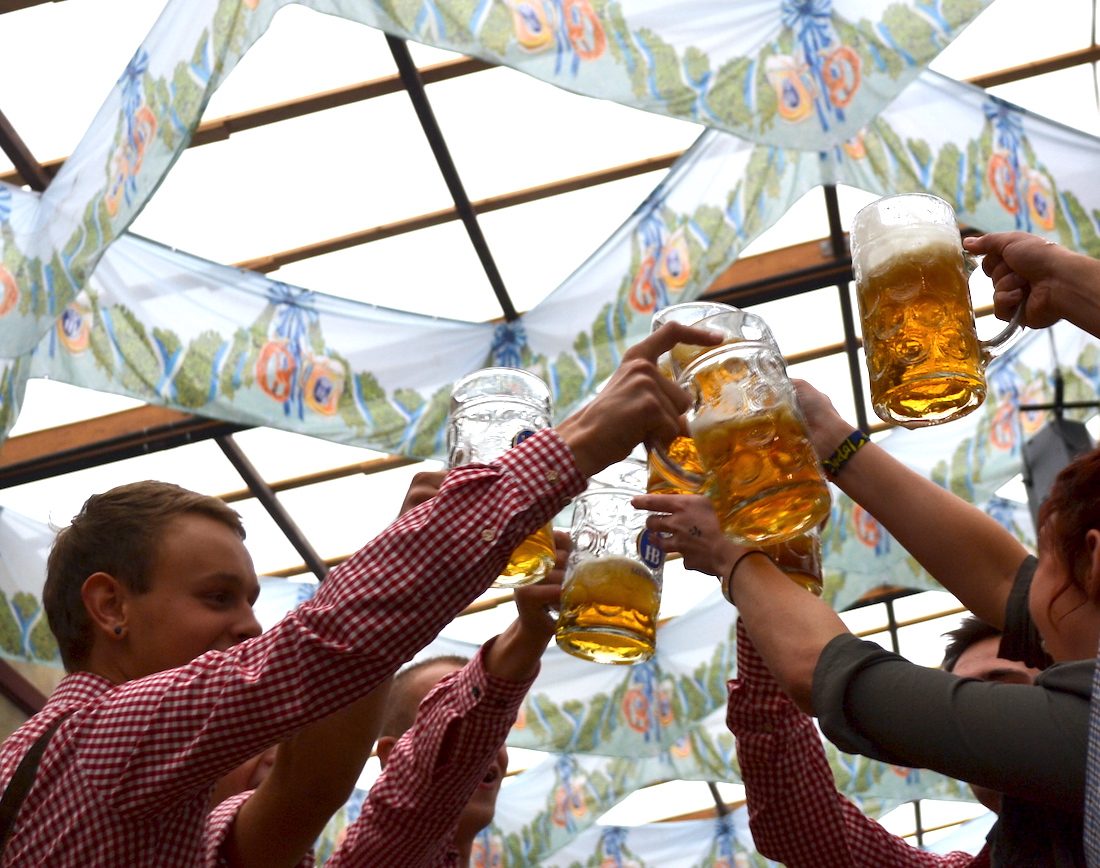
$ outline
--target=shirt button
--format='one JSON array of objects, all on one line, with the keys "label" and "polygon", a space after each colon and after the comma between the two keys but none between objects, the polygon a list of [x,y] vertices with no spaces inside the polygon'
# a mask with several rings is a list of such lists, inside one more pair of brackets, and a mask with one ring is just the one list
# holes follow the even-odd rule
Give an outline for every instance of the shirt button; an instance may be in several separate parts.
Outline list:
[{"label": "shirt button", "polygon": [[497,535],[495,530],[491,528],[487,528],[482,530],[481,535],[482,540],[486,542],[491,542],[495,540]]},{"label": "shirt button", "polygon": [[479,698],[481,694],[481,690],[479,686],[475,685],[471,689],[472,694],[475,699]]},{"label": "shirt button", "polygon": [[546,481],[551,484],[557,484],[560,480],[560,473],[556,470],[549,470],[545,475]]}]

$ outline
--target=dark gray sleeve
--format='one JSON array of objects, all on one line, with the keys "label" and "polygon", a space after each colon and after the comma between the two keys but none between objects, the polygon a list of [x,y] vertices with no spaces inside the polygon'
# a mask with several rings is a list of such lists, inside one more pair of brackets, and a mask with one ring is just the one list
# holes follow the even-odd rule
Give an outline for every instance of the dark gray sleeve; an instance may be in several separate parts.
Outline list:
[{"label": "dark gray sleeve", "polygon": [[902,766],[929,769],[1020,798],[1043,801],[1070,810],[1082,811],[1091,661],[1060,665],[1050,672],[1049,687],[982,682],[914,664],[874,644],[844,633],[826,645],[815,670],[813,689],[814,710],[826,735],[841,749]]},{"label": "dark gray sleeve", "polygon": [[1037,559],[1033,556],[1028,556],[1020,566],[1006,606],[1005,617],[1005,628],[999,648],[998,656],[1011,660],[1017,660],[1032,668],[1043,669],[1052,664],[1052,660],[1042,648],[1041,637],[1030,616],[1028,601],[1031,583],[1037,564]]}]

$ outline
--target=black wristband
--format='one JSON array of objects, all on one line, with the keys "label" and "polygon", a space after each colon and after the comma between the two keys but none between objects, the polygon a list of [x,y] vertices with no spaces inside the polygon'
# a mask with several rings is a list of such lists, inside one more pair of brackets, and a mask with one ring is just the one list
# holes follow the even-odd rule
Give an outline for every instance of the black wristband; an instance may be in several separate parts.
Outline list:
[{"label": "black wristband", "polygon": [[759,549],[749,549],[741,554],[735,561],[727,575],[720,581],[722,594],[729,603],[733,604],[732,593],[732,579],[738,567],[744,559],[751,555],[762,555],[772,561],[771,556]]},{"label": "black wristband", "polygon": [[870,438],[862,430],[856,429],[846,438],[830,456],[822,461],[824,468],[829,475],[835,477],[856,452],[866,444],[870,442]]}]

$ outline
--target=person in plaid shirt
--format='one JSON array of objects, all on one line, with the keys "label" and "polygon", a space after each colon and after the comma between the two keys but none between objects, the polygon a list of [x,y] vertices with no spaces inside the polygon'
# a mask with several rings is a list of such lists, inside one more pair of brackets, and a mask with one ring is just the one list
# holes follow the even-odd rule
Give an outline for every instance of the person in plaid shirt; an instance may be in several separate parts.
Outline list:
[{"label": "person in plaid shirt", "polygon": [[347,829],[342,841],[325,864],[326,868],[468,868],[475,835],[493,820],[497,796],[509,763],[505,741],[528,691],[538,673],[541,654],[554,634],[556,622],[549,609],[560,601],[562,571],[558,569],[540,584],[515,589],[518,618],[503,634],[489,641],[468,663],[454,657],[434,658],[417,663],[398,674],[394,684],[392,701],[377,747],[384,770],[372,786],[358,818]]},{"label": "person in plaid shirt", "polygon": [[818,717],[823,731],[840,749],[897,765],[926,768],[1002,793],[1000,816],[989,835],[991,866],[1084,865],[1082,831],[1089,697],[1100,625],[1100,471],[1100,449],[1075,460],[1058,477],[1040,513],[1039,554],[1037,561],[997,520],[910,469],[864,437],[856,438],[826,396],[804,383],[795,383],[817,454],[826,454],[840,443],[859,444],[831,466],[835,483],[876,518],[913,557],[980,618],[1006,631],[999,656],[1029,660],[1036,649],[1029,640],[1038,634],[1054,663],[1037,675],[1034,685],[985,683],[920,666],[854,636],[825,602],[796,585],[761,551],[734,545],[717,565],[713,556],[714,535],[696,524],[675,497],[639,496],[633,505],[658,513],[647,520],[651,530],[674,534],[668,548],[683,552],[685,564],[720,576],[724,595],[735,604],[749,636],[779,684],[799,709]]},{"label": "person in plaid shirt", "polygon": [[[920,849],[889,833],[836,791],[834,778],[813,719],[799,710],[778,685],[752,645],[741,621],[737,624],[738,677],[730,682],[727,724],[737,738],[737,752],[749,813],[750,828],[758,851],[790,868],[985,868],[991,863],[988,843],[977,855],[960,852],[938,855]],[[1011,684],[1031,684],[1039,671],[997,656],[1000,632],[972,617],[957,631],[959,648],[953,645],[942,667],[960,676]],[[1000,795],[974,786],[975,797],[990,810],[1000,811]]]},{"label": "person in plaid shirt", "polygon": [[[539,669],[540,658],[557,625],[549,610],[559,602],[569,534],[557,531],[556,568],[539,584],[514,590],[518,618],[508,630],[486,643],[473,660],[456,657],[435,657],[407,666],[395,679],[392,692],[388,683],[357,705],[387,701],[383,713],[354,706],[302,731],[295,737],[297,757],[280,765],[283,746],[258,756],[219,783],[207,828],[206,868],[272,868],[279,865],[314,868],[313,843],[333,813],[348,799],[384,718],[378,753],[384,767],[357,819],[343,834],[340,845],[325,864],[331,866],[427,868],[467,868],[474,836],[491,821],[508,760],[504,740]],[[417,473],[400,510],[401,514],[436,494],[448,471]],[[432,699],[417,710],[430,691]]]},{"label": "person in plaid shirt", "polygon": [[36,864],[60,868],[96,866],[201,866],[210,795],[217,780],[255,755],[373,691],[492,582],[518,542],[551,519],[592,473],[623,457],[647,437],[667,443],[680,432],[689,397],[659,372],[656,358],[679,342],[712,345],[720,339],[716,334],[670,324],[629,349],[605,390],[556,428],[538,432],[490,465],[472,465],[450,472],[438,495],[412,510],[332,572],[315,595],[262,636],[252,611],[259,587],[237,516],[214,501],[172,486],[138,483],[91,498],[51,551],[44,602],[68,672],[43,709],[0,746],[0,778],[6,786],[23,756],[56,719],[67,714],[49,743],[7,845],[0,866]]}]

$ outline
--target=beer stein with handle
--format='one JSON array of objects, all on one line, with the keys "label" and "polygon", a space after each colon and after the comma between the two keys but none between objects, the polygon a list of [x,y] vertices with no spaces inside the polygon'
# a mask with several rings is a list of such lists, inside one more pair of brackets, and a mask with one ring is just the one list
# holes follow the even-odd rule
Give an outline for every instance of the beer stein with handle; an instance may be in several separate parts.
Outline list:
[{"label": "beer stein with handle", "polygon": [[871,203],[857,213],[849,233],[872,405],[879,418],[911,429],[958,419],[980,406],[986,396],[985,366],[1021,332],[1022,304],[1013,322],[989,342],[978,339],[968,281],[976,260],[963,250],[956,216],[950,204],[933,195],[913,193],[888,196]]},{"label": "beer stein with handle", "polygon": [[662,585],[664,554],[658,534],[644,526],[649,513],[635,509],[630,500],[642,491],[641,487],[617,487],[593,478],[587,490],[575,499],[570,532],[571,548],[564,579],[556,635],[557,645],[570,654],[591,661],[610,664],[631,664],[648,659],[654,654]]},{"label": "beer stein with handle", "polygon": [[[550,389],[539,377],[519,368],[493,367],[473,372],[456,382],[452,388],[447,434],[449,466],[455,467],[470,463],[488,463],[536,431],[550,426],[552,421]],[[556,563],[552,524],[548,524],[528,537],[517,549],[492,587],[509,588],[535,583],[547,575]]]},{"label": "beer stein with handle", "polygon": [[[687,473],[665,473],[666,464],[651,452],[648,462],[649,473],[647,491],[652,494],[696,493],[703,480],[703,472],[693,440],[690,436],[679,436],[667,448],[667,456]],[[724,313],[743,316],[741,333],[770,338],[770,333],[762,319],[724,303],[705,301],[692,301],[666,307],[653,315],[651,331],[655,331],[668,322],[676,322],[686,325],[695,325],[707,317]],[[677,344],[673,349],[663,354],[658,361],[659,368],[669,379],[676,381],[685,366],[708,348],[694,345]],[[699,479],[699,484],[689,488],[685,481]]]},{"label": "beer stein with handle", "polygon": [[812,446],[794,389],[787,375],[785,361],[769,331],[759,332],[758,318],[740,311],[709,316],[695,324],[700,328],[722,332],[727,342],[699,353],[681,372],[678,381],[693,399],[687,415],[688,427],[705,474],[701,477],[672,462],[664,450],[652,449],[665,473],[711,498],[724,531],[732,540],[745,545],[777,544],[817,526],[830,513],[831,497],[819,460]]}]

